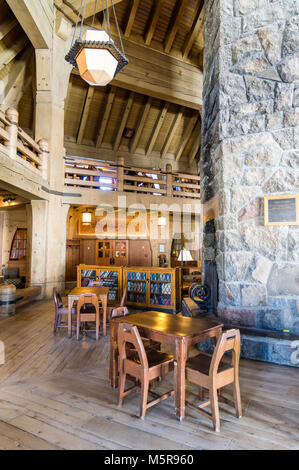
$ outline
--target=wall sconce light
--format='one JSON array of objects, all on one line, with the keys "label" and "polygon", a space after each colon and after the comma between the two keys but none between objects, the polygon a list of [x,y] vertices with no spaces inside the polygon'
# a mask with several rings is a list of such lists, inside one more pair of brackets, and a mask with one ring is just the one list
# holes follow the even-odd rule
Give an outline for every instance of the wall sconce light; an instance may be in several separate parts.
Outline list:
[{"label": "wall sconce light", "polygon": [[89,225],[91,224],[91,220],[92,216],[91,212],[90,212],[87,211],[82,213],[82,224],[85,225]]}]

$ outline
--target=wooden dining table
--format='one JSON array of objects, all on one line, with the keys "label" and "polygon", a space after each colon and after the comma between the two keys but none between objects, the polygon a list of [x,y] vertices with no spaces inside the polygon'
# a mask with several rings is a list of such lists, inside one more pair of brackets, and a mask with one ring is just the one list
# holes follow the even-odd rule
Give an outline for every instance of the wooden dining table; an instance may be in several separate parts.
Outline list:
[{"label": "wooden dining table", "polygon": [[141,313],[133,314],[124,317],[110,319],[110,377],[112,387],[116,388],[118,384],[118,353],[117,340],[118,324],[122,322],[128,323],[137,326],[141,336],[173,347],[177,364],[177,374],[174,385],[176,417],[181,421],[185,418],[185,369],[189,347],[211,337],[216,343],[222,332],[223,324],[204,318],[192,318],[155,311],[150,311]]},{"label": "wooden dining table", "polygon": [[103,314],[103,336],[106,336],[107,314],[108,297],[109,291],[109,287],[78,287],[71,290],[68,295],[68,337],[71,338],[72,334],[72,310],[74,302],[78,300],[81,294],[89,293],[93,293],[97,295],[102,304]]}]

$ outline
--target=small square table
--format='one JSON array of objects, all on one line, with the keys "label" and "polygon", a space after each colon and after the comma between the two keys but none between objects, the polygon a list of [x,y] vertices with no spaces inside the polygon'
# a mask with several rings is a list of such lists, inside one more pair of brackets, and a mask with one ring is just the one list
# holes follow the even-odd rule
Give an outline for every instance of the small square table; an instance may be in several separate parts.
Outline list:
[{"label": "small square table", "polygon": [[103,313],[103,336],[106,336],[107,313],[108,297],[109,291],[109,287],[79,287],[72,289],[68,295],[68,337],[71,338],[72,334],[72,326],[71,322],[72,312],[73,303],[78,300],[81,294],[92,293],[96,294],[102,303]]},{"label": "small square table", "polygon": [[185,416],[185,367],[188,356],[188,348],[192,345],[209,338],[213,338],[215,344],[222,332],[223,324],[204,318],[192,318],[155,311],[149,311],[123,317],[111,319],[110,324],[110,373],[111,385],[115,388],[117,387],[118,373],[118,351],[117,340],[118,324],[122,322],[136,325],[142,337],[148,338],[158,342],[168,344],[174,346],[177,365],[177,375],[174,380],[176,417],[181,421]]}]

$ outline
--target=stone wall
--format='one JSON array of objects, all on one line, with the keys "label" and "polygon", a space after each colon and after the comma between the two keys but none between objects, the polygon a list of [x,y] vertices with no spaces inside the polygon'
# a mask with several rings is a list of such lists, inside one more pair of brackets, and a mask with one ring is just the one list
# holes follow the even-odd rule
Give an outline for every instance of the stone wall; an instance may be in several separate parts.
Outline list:
[{"label": "stone wall", "polygon": [[202,147],[201,170],[203,203],[214,196],[219,195],[220,216],[214,220],[214,230],[210,226],[205,229],[203,255],[205,259],[216,259],[219,279],[219,295],[218,312],[228,323],[280,331],[286,329],[299,334],[299,226],[264,226],[263,199],[266,195],[299,193],[298,169],[299,165],[299,2],[295,0],[206,0],[205,15],[205,38]]}]

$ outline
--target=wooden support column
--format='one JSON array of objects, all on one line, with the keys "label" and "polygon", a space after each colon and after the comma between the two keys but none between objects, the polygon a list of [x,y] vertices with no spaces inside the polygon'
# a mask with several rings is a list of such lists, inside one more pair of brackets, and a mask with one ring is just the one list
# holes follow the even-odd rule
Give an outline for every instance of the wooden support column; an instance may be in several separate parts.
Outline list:
[{"label": "wooden support column", "polygon": [[4,145],[8,148],[10,158],[12,159],[16,159],[17,155],[16,156],[17,148],[18,126],[18,120],[19,116],[18,111],[13,108],[8,108],[10,109],[7,109],[5,114],[7,119],[9,123],[5,128],[6,132],[8,133],[10,137],[9,141],[5,141]]},{"label": "wooden support column", "polygon": [[39,140],[38,144],[40,148],[40,153],[42,161],[42,175],[43,179],[48,180],[48,165],[49,153],[49,149],[48,142],[44,139],[40,139],[42,140]]},{"label": "wooden support column", "polygon": [[117,190],[120,192],[122,192],[124,188],[124,157],[118,156],[117,163],[118,164],[117,171]]},{"label": "wooden support column", "polygon": [[172,165],[170,164],[166,164],[166,173],[167,171],[166,180],[166,196],[171,197],[172,195],[173,176],[172,171]]}]

